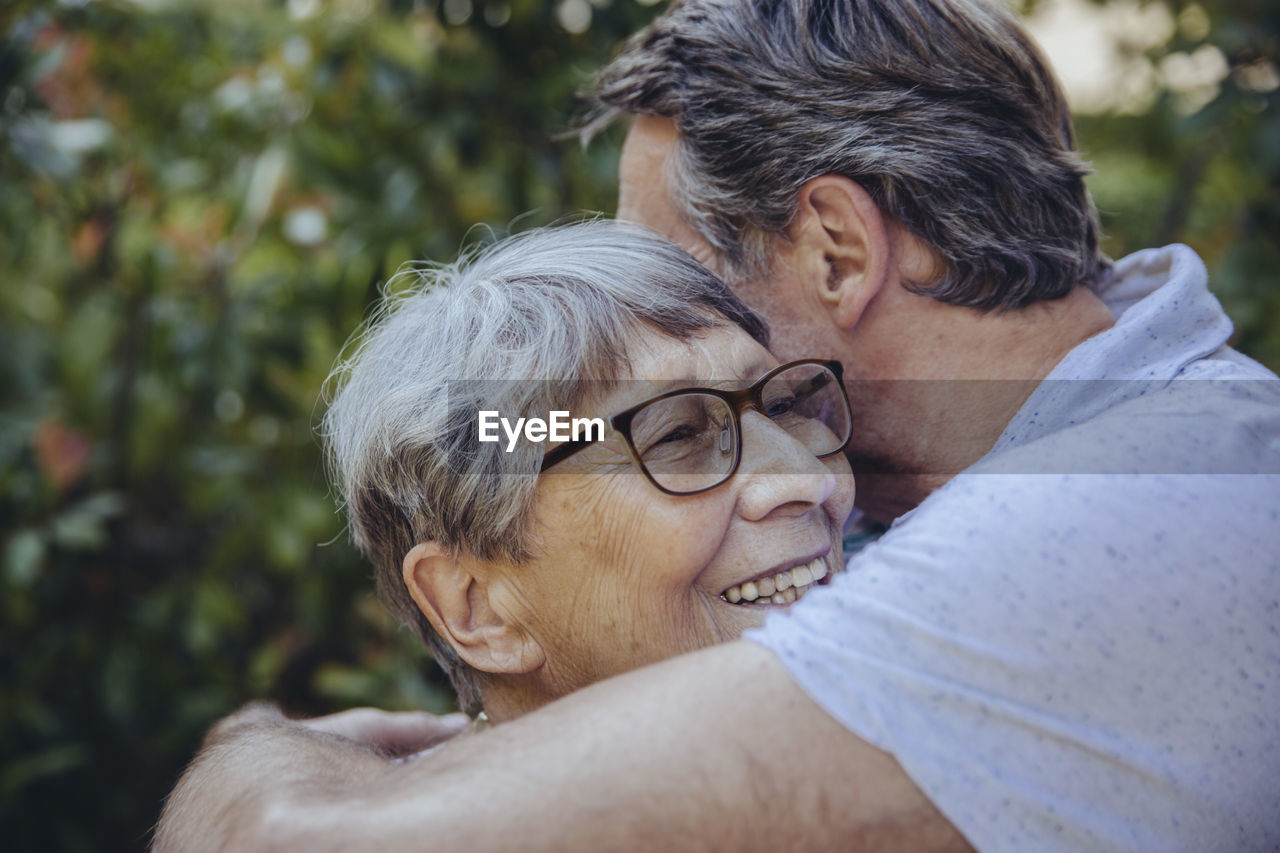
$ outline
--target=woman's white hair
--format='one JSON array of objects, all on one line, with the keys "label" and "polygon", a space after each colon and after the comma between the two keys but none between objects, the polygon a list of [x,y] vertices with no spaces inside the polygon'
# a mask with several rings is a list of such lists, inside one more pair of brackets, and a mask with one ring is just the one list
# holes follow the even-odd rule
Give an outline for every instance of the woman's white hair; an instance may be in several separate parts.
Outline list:
[{"label": "woman's white hair", "polygon": [[627,361],[626,341],[643,328],[684,341],[710,328],[733,323],[767,344],[767,327],[718,278],[670,242],[640,228],[599,220],[521,233],[446,265],[435,265],[399,274],[413,278],[407,290],[385,296],[326,382],[328,405],[322,428],[331,475],[347,513],[354,542],[375,564],[378,594],[423,640],[453,681],[461,705],[471,713],[478,709],[482,675],[464,664],[449,645],[433,631],[402,583],[401,565],[405,554],[421,541],[434,540],[456,553],[521,563],[536,549],[529,527],[542,450],[525,441],[514,453],[477,440],[478,412],[493,409],[510,418],[573,409],[586,382],[597,392],[618,378]]}]

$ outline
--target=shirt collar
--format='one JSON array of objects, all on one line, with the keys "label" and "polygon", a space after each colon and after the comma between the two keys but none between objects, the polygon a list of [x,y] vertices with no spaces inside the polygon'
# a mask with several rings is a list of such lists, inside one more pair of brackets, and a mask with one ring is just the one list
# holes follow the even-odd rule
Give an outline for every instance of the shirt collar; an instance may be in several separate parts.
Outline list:
[{"label": "shirt collar", "polygon": [[[997,441],[989,456],[1089,419],[1130,398],[1140,396],[1168,383],[1189,363],[1217,351],[1226,343],[1234,328],[1216,298],[1209,291],[1206,267],[1194,251],[1184,245],[1178,244],[1134,253],[1119,261],[1098,294],[1116,319],[1115,325],[1072,349],[1028,398]],[[1066,381],[1062,380],[1118,380],[1122,381]]]}]

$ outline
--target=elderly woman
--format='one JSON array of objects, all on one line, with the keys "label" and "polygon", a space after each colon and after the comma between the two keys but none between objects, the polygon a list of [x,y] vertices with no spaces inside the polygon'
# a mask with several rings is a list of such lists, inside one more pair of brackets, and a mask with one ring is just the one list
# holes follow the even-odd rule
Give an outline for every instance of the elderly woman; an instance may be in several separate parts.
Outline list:
[{"label": "elderly woman", "polygon": [[[765,325],[711,273],[660,237],[616,223],[597,222],[524,233],[454,265],[430,270],[408,292],[388,299],[339,371],[323,431],[355,541],[376,566],[379,595],[423,639],[452,679],[463,707],[499,723],[598,680],[660,659],[734,638],[841,567],[840,533],[853,501],[853,478],[841,452],[849,437],[850,416],[837,363],[811,361],[779,366],[767,350]],[[551,420],[555,411],[596,422],[567,441],[539,441],[546,431],[511,429],[519,418]]]}]

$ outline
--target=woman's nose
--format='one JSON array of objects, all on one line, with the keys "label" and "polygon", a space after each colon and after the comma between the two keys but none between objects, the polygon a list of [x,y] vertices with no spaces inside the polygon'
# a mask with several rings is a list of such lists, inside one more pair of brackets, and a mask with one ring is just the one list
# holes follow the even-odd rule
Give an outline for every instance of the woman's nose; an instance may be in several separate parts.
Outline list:
[{"label": "woman's nose", "polygon": [[738,502],[740,515],[749,520],[760,520],[776,512],[801,513],[823,504],[838,486],[836,475],[804,445],[762,414],[750,410],[742,415],[742,456],[737,475],[739,486]]}]

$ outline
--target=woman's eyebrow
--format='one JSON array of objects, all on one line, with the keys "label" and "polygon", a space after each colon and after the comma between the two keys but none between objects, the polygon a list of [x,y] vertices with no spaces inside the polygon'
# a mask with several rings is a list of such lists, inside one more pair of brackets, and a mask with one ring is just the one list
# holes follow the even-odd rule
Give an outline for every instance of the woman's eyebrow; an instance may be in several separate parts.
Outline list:
[{"label": "woman's eyebrow", "polygon": [[749,385],[757,381],[767,373],[777,366],[777,362],[772,363],[768,360],[759,358],[750,362],[747,371],[748,375],[743,378],[744,382]]},{"label": "woman's eyebrow", "polygon": [[752,384],[775,366],[764,359],[755,359],[747,364],[736,377],[721,377],[717,378],[697,377],[687,374],[682,376],[659,380],[651,380],[640,378],[634,378],[630,381],[645,383],[648,390],[653,394],[660,394],[670,390],[677,390],[685,388],[722,388],[729,389],[746,387]]},{"label": "woman's eyebrow", "polygon": [[738,378],[718,381],[716,386],[724,386],[739,389],[748,387],[755,383],[768,372],[776,366],[765,359],[757,359],[749,362]]}]

